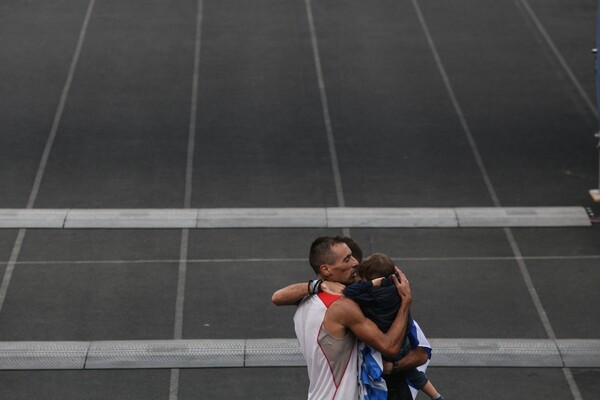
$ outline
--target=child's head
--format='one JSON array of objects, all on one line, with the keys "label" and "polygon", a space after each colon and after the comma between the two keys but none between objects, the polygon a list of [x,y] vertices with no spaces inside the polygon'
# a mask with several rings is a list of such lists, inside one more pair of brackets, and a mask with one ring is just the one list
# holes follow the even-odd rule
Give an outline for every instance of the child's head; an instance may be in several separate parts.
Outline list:
[{"label": "child's head", "polygon": [[395,265],[391,258],[381,253],[375,253],[368,257],[359,265],[357,273],[362,280],[372,280],[376,278],[388,277],[390,275],[395,273]]}]

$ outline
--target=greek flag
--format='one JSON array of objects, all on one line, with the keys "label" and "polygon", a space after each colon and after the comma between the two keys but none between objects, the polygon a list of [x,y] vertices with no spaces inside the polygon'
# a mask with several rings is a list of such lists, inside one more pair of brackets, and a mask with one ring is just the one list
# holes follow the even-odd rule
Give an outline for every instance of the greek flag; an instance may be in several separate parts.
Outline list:
[{"label": "greek flag", "polygon": [[[373,349],[361,342],[358,343],[358,368],[360,392],[360,400],[387,400],[387,387],[385,381],[382,376],[383,364],[381,353]],[[409,328],[408,337],[412,349],[419,347],[424,347],[428,354],[428,361],[416,369],[425,372],[429,363],[431,356],[431,346],[417,322],[413,320]],[[415,388],[409,382],[407,382],[413,398],[415,400],[419,390]]]},{"label": "greek flag", "polygon": [[380,353],[359,341],[358,348],[359,382],[360,390],[360,399],[365,400],[387,400],[387,387],[385,381],[382,376],[383,368],[383,361]]},{"label": "greek flag", "polygon": [[[431,346],[418,324],[415,320],[412,320],[412,324],[409,330],[408,335],[409,340],[411,345],[411,349],[414,349],[418,347],[424,347],[428,354],[428,359],[426,363],[416,368],[424,373],[425,373],[428,366],[430,362],[431,356]],[[412,396],[413,400],[417,397],[418,390],[409,383],[411,382],[407,382],[411,391]]]}]

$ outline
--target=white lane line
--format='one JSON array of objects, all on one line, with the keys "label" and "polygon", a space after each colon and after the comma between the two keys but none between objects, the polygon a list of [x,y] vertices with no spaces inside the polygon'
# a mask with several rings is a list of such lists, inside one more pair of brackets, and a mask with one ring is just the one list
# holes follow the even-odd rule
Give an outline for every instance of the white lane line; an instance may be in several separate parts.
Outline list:
[{"label": "white lane line", "polygon": [[[70,65],[65,83],[62,90],[58,106],[53,121],[47,141],[45,145],[28,200],[26,208],[32,209],[36,200],[46,168],[50,152],[53,146],[64,110],[83,45],[87,30],[94,6],[96,0],[90,0],[84,18],[73,57]],[[26,233],[26,229],[20,229],[18,233],[12,250],[10,259],[6,267],[0,288],[0,313],[1,313],[14,270]]]},{"label": "white lane line", "polygon": [[[203,13],[203,0],[198,0],[197,7],[194,55],[192,87],[191,90],[190,113],[188,139],[184,203],[184,208],[187,209],[191,208],[194,156],[197,116],[201,46],[201,37]],[[178,275],[178,283],[174,334],[174,339],[181,339],[183,319],[183,308],[184,302],[189,240],[189,229],[183,229],[181,234],[180,257]]]},{"label": "white lane line", "polygon": [[449,96],[464,132],[489,194],[495,207],[500,207],[500,203],[497,195],[486,168],[463,111],[459,103],[456,95],[431,34],[417,0],[411,0],[423,30],[441,76]]},{"label": "white lane line", "polygon": [[169,396],[169,400],[177,400],[178,398],[179,380],[180,372],[179,368],[175,368],[178,366],[172,366],[170,372],[170,379]]},{"label": "white lane line", "polygon": [[[192,200],[194,156],[197,119],[198,98],[199,84],[199,74],[201,54],[201,50],[203,9],[203,0],[198,0],[197,4],[197,8],[195,32],[193,74],[191,94],[187,154],[185,183],[184,208],[189,210]],[[178,278],[174,324],[174,339],[178,340],[182,338],[184,305],[185,299],[185,290],[187,271],[187,263],[189,243],[189,229],[184,228],[181,235],[180,254],[180,258],[178,270]],[[179,388],[179,369],[171,369],[170,377],[169,400],[177,400]]]},{"label": "white lane line", "polygon": [[[418,4],[417,0],[412,0],[412,2],[422,26],[451,100],[453,104],[473,153],[493,203],[495,207],[501,207],[501,204],[486,168],[465,116],[459,103],[428,28],[420,8]],[[537,292],[534,286],[526,264],[523,258],[519,247],[514,237],[510,228],[506,227],[504,231],[520,270],[521,274],[540,319],[548,336],[552,341],[556,342],[556,337],[550,321]],[[525,0],[522,3],[531,15],[534,21],[561,62],[574,81],[579,90],[580,86],[564,61],[562,57],[529,7]],[[572,378],[572,374],[567,368],[563,368],[564,373],[570,387],[574,400],[581,400],[581,395],[576,383]],[[579,91],[585,96],[584,91]],[[592,108],[595,113],[595,107]]]},{"label": "white lane line", "polygon": [[195,39],[193,73],[193,79],[191,92],[190,113],[188,139],[185,188],[184,208],[191,208],[192,192],[193,168],[194,162],[195,139],[197,122],[199,82],[201,47],[201,37],[203,13],[203,0],[198,0],[197,9]]},{"label": "white lane line", "polygon": [[[18,261],[14,265],[100,265],[104,264],[108,265],[123,264],[177,264],[182,261],[178,259],[125,259],[121,260],[52,260]],[[307,258],[219,258],[215,259],[187,259],[187,264],[224,264],[247,263],[289,263],[308,262]],[[390,256],[394,261],[409,262],[448,262],[453,263],[457,262],[506,261],[514,261],[517,259],[513,256],[508,256],[502,257],[498,256],[490,257],[482,256],[466,257],[402,257]],[[539,261],[600,260],[600,255],[560,255],[558,256],[523,256],[521,260],[528,261]]]},{"label": "white lane line", "polygon": [[[510,228],[505,228],[505,232],[517,260],[518,266],[539,316],[541,321],[548,336],[552,341],[556,342],[557,338],[549,318],[536,290],[524,259],[522,258],[520,249],[514,237]],[[572,375],[572,373],[569,368],[563,366],[562,370],[569,387],[574,400],[583,400],[582,396],[577,384]]]},{"label": "white lane line", "polygon": [[[343,192],[343,188],[336,147],[331,120],[325,83],[323,74],[318,42],[312,9],[311,0],[305,0],[305,4],[311,39],[312,49],[315,65],[321,102],[324,121],[327,137],[330,156],[337,199],[338,207],[345,207],[345,200]],[[350,236],[349,230],[343,227],[343,235]]]},{"label": "white lane line", "polygon": [[5,269],[4,275],[2,281],[0,285],[0,312],[2,311],[3,305],[5,301],[7,293],[17,261],[24,238],[26,231],[25,229],[19,229],[15,243],[11,252],[10,258]]},{"label": "white lane line", "polygon": [[79,36],[75,51],[69,69],[66,81],[62,91],[59,103],[54,118],[50,133],[44,149],[27,205],[27,208],[32,208],[36,200],[52,146],[57,135],[58,130],[63,113],[80,56],[89,23],[95,2],[95,0],[90,0]]},{"label": "white lane line", "polygon": [[504,230],[514,255],[520,271],[524,280],[536,309],[543,325],[547,335],[551,340],[555,341],[557,338],[553,329],[550,321],[544,308],[541,300],[536,290],[526,264],[522,256],[521,251],[510,229],[506,227]]},{"label": "white lane line", "polygon": [[[596,101],[600,100],[600,99],[592,100],[588,95],[579,81],[571,69],[560,51],[531,7],[527,0],[515,0],[517,4],[521,4],[531,19],[546,43],[573,84],[593,116],[597,119],[599,118],[597,105]],[[599,156],[598,186],[600,190],[600,158]],[[600,156],[600,138],[599,136],[598,147],[599,151],[598,152]]]},{"label": "white lane line", "polygon": [[174,329],[174,339],[182,339],[183,314],[185,295],[185,289],[187,270],[187,266],[188,260],[187,260],[189,244],[189,230],[185,228],[182,232],[180,250],[180,258],[178,272],[178,279],[175,314]]},{"label": "white lane line", "polygon": [[563,367],[562,370],[565,377],[569,385],[572,394],[574,399],[577,400],[583,400],[583,397],[574,378],[572,374],[571,368],[567,367]]},{"label": "white lane line", "polygon": [[533,10],[527,0],[515,0],[517,3],[522,5],[546,43],[548,47],[554,55],[557,60],[586,104],[591,114],[598,118],[598,111],[595,103],[588,95],[568,64],[562,54]]}]

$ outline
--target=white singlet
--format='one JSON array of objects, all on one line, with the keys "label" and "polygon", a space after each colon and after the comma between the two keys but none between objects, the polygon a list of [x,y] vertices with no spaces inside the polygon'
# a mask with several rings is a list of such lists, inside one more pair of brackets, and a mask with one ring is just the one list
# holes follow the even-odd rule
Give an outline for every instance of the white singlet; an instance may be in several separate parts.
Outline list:
[{"label": "white singlet", "polygon": [[333,338],[325,329],[323,325],[323,320],[328,307],[341,296],[333,295],[326,293],[319,293],[303,300],[299,305],[294,317],[295,332],[300,344],[301,351],[306,361],[310,384],[308,394],[308,400],[357,400],[359,396],[357,370],[357,341],[354,335],[350,332],[342,339]]}]

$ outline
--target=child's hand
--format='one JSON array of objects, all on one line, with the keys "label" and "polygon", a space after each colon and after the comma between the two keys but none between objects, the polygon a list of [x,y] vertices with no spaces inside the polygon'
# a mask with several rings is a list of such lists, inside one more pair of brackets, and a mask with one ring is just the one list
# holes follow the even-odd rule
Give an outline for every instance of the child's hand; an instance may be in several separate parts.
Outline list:
[{"label": "child's hand", "polygon": [[384,278],[382,276],[381,278],[377,278],[372,280],[371,283],[372,281],[373,286],[378,287],[380,286],[382,281],[383,281]]}]

